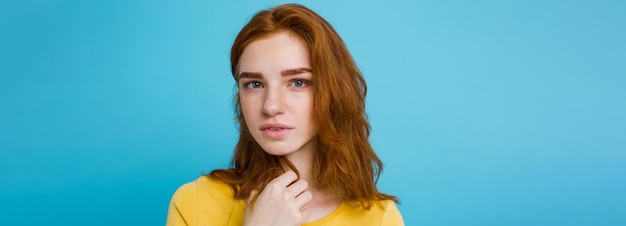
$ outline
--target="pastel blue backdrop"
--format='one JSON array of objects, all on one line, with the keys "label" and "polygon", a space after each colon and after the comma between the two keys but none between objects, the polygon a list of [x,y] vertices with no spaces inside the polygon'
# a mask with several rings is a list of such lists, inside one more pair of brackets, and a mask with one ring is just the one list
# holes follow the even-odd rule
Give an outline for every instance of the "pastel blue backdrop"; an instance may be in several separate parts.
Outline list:
[{"label": "pastel blue backdrop", "polygon": [[[399,206],[407,225],[626,225],[626,1],[584,1],[462,1],[300,1],[327,19],[344,39],[369,84],[367,107],[373,129],[370,141],[387,166],[378,184],[381,190],[398,196],[403,203]],[[0,1],[0,225],[164,225],[170,197],[178,186],[216,168],[227,167],[237,135],[232,112],[233,80],[229,72],[229,48],[238,31],[256,11],[282,3],[278,1]]]}]

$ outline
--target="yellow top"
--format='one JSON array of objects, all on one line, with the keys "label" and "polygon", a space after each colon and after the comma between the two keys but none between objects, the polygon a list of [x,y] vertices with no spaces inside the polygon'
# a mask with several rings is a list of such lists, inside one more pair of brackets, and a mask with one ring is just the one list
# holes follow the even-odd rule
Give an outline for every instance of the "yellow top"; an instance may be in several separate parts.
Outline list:
[{"label": "yellow top", "polygon": [[[245,213],[246,205],[244,201],[234,199],[232,187],[216,179],[206,176],[201,176],[196,180],[183,185],[176,191],[171,200],[167,218],[166,226],[199,225],[219,225],[238,226],[242,225]],[[372,205],[370,210],[364,209],[360,204],[352,205],[342,203],[330,214],[322,219],[304,224],[304,226],[333,225],[359,225],[365,226],[370,225],[393,226],[404,225],[402,217],[394,202],[389,200],[381,201],[381,205]]]}]

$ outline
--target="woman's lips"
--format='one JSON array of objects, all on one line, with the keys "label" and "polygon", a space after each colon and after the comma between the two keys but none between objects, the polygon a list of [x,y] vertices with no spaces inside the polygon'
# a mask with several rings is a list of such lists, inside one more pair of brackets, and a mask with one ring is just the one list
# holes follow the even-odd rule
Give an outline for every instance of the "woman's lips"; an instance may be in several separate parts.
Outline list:
[{"label": "woman's lips", "polygon": [[260,129],[266,137],[268,137],[274,139],[279,139],[285,137],[293,128],[289,126],[279,123],[266,123],[261,126]]},{"label": "woman's lips", "polygon": [[268,137],[276,139],[281,138],[287,135],[291,130],[290,128],[276,127],[268,127],[270,128],[262,129],[264,135]]}]

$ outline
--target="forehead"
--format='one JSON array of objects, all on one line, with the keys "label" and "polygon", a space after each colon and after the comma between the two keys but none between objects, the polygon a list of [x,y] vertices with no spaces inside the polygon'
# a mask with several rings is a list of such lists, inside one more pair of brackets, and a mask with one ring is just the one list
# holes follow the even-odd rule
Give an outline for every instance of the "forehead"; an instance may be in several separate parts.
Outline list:
[{"label": "forehead", "polygon": [[239,73],[244,71],[248,72],[271,73],[287,69],[296,68],[310,68],[310,53],[305,43],[300,38],[293,34],[285,31],[268,36],[251,42],[244,50],[240,58],[238,68]]}]

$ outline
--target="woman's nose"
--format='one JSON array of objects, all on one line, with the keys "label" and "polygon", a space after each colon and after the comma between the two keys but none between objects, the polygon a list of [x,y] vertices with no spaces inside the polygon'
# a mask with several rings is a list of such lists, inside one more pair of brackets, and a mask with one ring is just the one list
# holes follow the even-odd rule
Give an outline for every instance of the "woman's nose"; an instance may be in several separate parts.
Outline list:
[{"label": "woman's nose", "polygon": [[262,111],[265,116],[271,117],[275,116],[275,115],[284,113],[285,109],[285,104],[284,95],[280,90],[276,89],[267,89],[267,92],[264,98],[263,107]]}]

